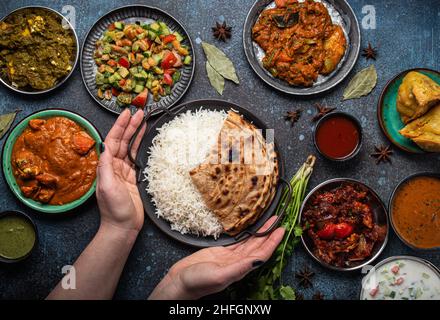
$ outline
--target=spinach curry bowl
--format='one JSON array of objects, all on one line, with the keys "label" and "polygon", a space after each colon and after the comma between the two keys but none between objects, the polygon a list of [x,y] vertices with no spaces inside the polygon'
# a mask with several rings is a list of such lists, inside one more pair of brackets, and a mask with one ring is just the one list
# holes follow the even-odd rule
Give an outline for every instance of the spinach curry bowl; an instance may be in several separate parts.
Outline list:
[{"label": "spinach curry bowl", "polygon": [[33,6],[18,9],[10,13],[0,21],[0,81],[14,91],[25,94],[39,94],[49,92],[63,84],[71,75],[76,65],[79,54],[79,45],[76,33],[66,18],[56,11],[45,7]]},{"label": "spinach curry bowl", "polygon": [[70,211],[82,204],[93,195],[96,187],[96,172],[102,139],[96,128],[88,121],[78,114],[63,109],[48,109],[32,114],[17,124],[8,137],[4,145],[2,162],[4,175],[8,185],[16,197],[26,205],[37,211],[48,213],[60,213]]}]

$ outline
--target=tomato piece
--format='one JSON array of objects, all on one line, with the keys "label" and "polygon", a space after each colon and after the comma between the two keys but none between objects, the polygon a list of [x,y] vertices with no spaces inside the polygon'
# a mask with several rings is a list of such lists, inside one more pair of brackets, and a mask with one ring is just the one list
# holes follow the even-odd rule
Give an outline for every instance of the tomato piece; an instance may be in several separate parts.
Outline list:
[{"label": "tomato piece", "polygon": [[168,74],[172,76],[176,71],[176,69],[172,68],[168,69],[167,68],[164,72],[164,74]]},{"label": "tomato piece", "polygon": [[172,86],[173,82],[171,75],[167,73],[164,73],[164,75],[163,82],[167,85]]},{"label": "tomato piece", "polygon": [[168,69],[172,67],[177,61],[177,59],[175,55],[171,52],[168,52],[164,58],[161,64],[161,68],[164,69]]},{"label": "tomato piece", "polygon": [[162,40],[163,44],[171,43],[172,41],[176,40],[176,36],[174,34],[170,34],[165,36],[164,36]]},{"label": "tomato piece", "polygon": [[111,89],[112,95],[117,97],[120,93],[116,88],[112,87]]},{"label": "tomato piece", "polygon": [[114,23],[113,23],[109,25],[108,30],[111,31],[115,30],[116,28]]},{"label": "tomato piece", "polygon": [[123,67],[127,68],[128,69],[130,67],[130,63],[128,59],[125,57],[121,57],[119,60],[119,64]]},{"label": "tomato piece", "polygon": [[148,98],[148,89],[146,88],[134,98],[131,103],[133,105],[140,108],[144,108],[147,102]]},{"label": "tomato piece", "polygon": [[335,237],[339,239],[343,239],[347,237],[352,234],[354,229],[352,225],[348,223],[343,222],[336,225],[334,230],[335,236]]},{"label": "tomato piece", "polygon": [[108,65],[112,67],[116,67],[117,66],[117,62],[115,60],[111,59],[109,61],[108,59],[107,65]]},{"label": "tomato piece", "polygon": [[126,83],[126,79],[121,79],[121,81],[120,79],[118,83],[120,87],[123,87],[125,84]]},{"label": "tomato piece", "polygon": [[334,237],[335,233],[335,224],[331,223],[326,223],[323,228],[317,232],[318,237],[324,239],[331,239]]}]

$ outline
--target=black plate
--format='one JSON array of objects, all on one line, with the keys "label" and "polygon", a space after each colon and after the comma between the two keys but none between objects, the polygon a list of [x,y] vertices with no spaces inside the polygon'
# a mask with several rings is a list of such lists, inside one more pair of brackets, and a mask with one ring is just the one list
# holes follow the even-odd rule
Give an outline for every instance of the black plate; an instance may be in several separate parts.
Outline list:
[{"label": "black plate", "polygon": [[307,234],[307,232],[304,232],[301,238],[303,244],[307,252],[311,255],[313,259],[329,269],[340,271],[351,271],[360,269],[367,265],[370,265],[381,253],[387,244],[389,231],[389,226],[387,210],[383,202],[374,190],[365,184],[357,180],[348,178],[334,178],[326,181],[320,184],[310,191],[304,200],[300,212],[299,220],[302,225],[302,214],[310,198],[319,191],[328,191],[338,187],[345,183],[349,183],[357,185],[367,190],[368,190],[367,201],[373,212],[374,223],[385,226],[387,230],[385,239],[381,242],[375,243],[372,253],[372,255],[364,260],[353,263],[353,266],[349,267],[339,267],[332,265],[326,263],[317,257],[313,252],[314,244]]},{"label": "black plate", "polygon": [[350,72],[354,66],[359,55],[360,47],[360,31],[357,19],[350,5],[344,0],[324,0],[320,1],[329,9],[330,16],[339,16],[341,21],[336,23],[341,25],[346,36],[347,42],[347,49],[344,56],[338,66],[337,69],[327,76],[320,75],[317,82],[311,87],[307,87],[291,86],[285,81],[274,77],[263,67],[261,62],[263,51],[252,39],[252,28],[258,19],[262,11],[266,9],[269,5],[273,5],[273,0],[257,0],[249,11],[244,27],[243,34],[243,44],[246,56],[251,66],[260,78],[268,84],[276,89],[289,94],[301,96],[306,96],[321,93],[334,87],[342,81]]},{"label": "black plate", "polygon": [[[124,21],[134,23],[137,21],[146,22],[159,20],[165,23],[173,31],[179,32],[184,38],[183,44],[189,47],[190,54],[192,58],[191,64],[182,66],[181,70],[181,78],[173,87],[170,95],[161,98],[158,102],[154,102],[150,93],[146,110],[147,112],[160,108],[169,108],[176,104],[183,96],[189,87],[193,77],[195,66],[195,56],[191,39],[189,35],[182,25],[173,17],[160,9],[149,6],[139,5],[125,6],[114,10],[106,14],[102,17],[92,26],[87,35],[83,44],[80,63],[83,82],[91,96],[103,107],[114,113],[120,114],[125,108],[121,107],[116,104],[116,98],[112,96],[112,100],[102,100],[97,97],[97,93],[98,89],[95,82],[95,77],[97,68],[93,58],[95,48],[95,44],[102,36],[110,24],[116,21]],[[133,110],[136,108],[131,106]]]},{"label": "black plate", "polygon": [[[201,108],[211,110],[225,110],[226,112],[232,109],[240,114],[247,120],[252,123],[258,128],[263,130],[263,136],[265,136],[265,130],[269,128],[258,118],[249,111],[239,106],[232,103],[220,100],[198,100],[179,105],[171,110],[172,113],[165,113],[154,123],[148,127],[148,132],[145,133],[139,147],[139,150],[135,161],[136,165],[137,183],[144,207],[146,213],[159,229],[172,238],[180,242],[196,247],[205,247],[230,245],[236,243],[245,239],[258,230],[273,214],[279,202],[284,189],[279,184],[284,183],[289,184],[282,178],[284,174],[284,164],[275,140],[275,150],[277,154],[279,165],[279,180],[276,193],[271,203],[257,222],[235,237],[223,234],[216,240],[212,237],[200,237],[190,234],[182,234],[171,229],[170,224],[165,220],[156,216],[156,208],[152,201],[151,195],[146,190],[149,183],[143,179],[143,171],[146,166],[148,159],[148,151],[152,145],[152,141],[157,134],[159,128],[170,121],[176,116],[190,110],[195,111]],[[275,227],[283,214],[281,213],[277,221],[272,227]]]}]

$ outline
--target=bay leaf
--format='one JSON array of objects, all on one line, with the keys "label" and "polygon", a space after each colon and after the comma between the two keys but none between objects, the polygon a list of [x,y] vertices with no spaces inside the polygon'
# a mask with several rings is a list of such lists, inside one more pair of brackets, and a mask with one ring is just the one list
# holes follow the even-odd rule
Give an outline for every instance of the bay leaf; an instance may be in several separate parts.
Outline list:
[{"label": "bay leaf", "polygon": [[343,100],[354,99],[367,95],[373,90],[377,83],[377,73],[374,65],[370,65],[370,66],[358,72],[349,83],[345,89],[343,95]]},{"label": "bay leaf", "polygon": [[11,126],[14,121],[17,114],[18,112],[19,114],[20,110],[16,110],[16,111],[9,113],[0,115],[0,139],[2,139],[4,135],[8,132]]},{"label": "bay leaf", "polygon": [[222,75],[219,74],[211,65],[207,60],[206,62],[206,69],[207,73],[210,83],[216,90],[221,96],[223,92],[224,91],[225,81]]},{"label": "bay leaf", "polygon": [[239,80],[235,70],[235,68],[232,62],[224,53],[224,52],[219,49],[213,45],[202,41],[202,46],[208,61],[212,67],[214,69],[222,76],[227,79],[239,84]]}]

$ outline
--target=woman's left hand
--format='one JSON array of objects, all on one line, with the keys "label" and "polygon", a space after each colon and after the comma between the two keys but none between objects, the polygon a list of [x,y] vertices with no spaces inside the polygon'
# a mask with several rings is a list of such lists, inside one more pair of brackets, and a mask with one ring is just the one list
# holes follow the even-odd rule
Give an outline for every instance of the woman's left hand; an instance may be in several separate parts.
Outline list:
[{"label": "woman's left hand", "polygon": [[[143,225],[144,221],[144,213],[142,201],[136,183],[135,171],[133,164],[128,157],[128,145],[132,137],[136,130],[142,122],[144,112],[140,109],[135,115],[131,116],[130,112],[127,108],[118,118],[108,134],[104,142],[105,150],[101,155],[98,167],[98,172],[97,189],[96,194],[101,215],[101,224],[108,225],[122,230],[139,232]],[[136,154],[143,132],[142,130],[133,148],[134,154]]]}]

